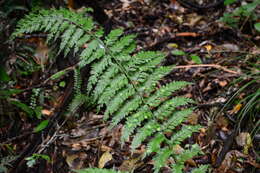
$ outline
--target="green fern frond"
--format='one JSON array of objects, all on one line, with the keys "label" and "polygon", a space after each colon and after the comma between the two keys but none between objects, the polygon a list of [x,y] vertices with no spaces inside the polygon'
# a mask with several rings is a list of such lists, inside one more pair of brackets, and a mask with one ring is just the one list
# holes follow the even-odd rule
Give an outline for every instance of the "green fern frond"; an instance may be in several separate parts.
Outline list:
[{"label": "green fern frond", "polygon": [[114,29],[116,30],[112,30],[108,35],[106,38],[106,40],[104,42],[106,45],[110,47],[111,45],[115,45],[113,44],[117,41],[115,40],[118,40],[121,35],[123,34],[123,30],[121,29]]},{"label": "green fern frond", "polygon": [[197,131],[202,127],[198,125],[194,126],[188,125],[186,125],[184,126],[177,132],[172,136],[169,142],[169,143],[173,145],[175,144],[179,144],[185,139],[191,136],[192,134],[193,133]]},{"label": "green fern frond", "polygon": [[[129,101],[124,104],[121,109],[118,110],[115,114],[112,119],[111,126],[112,127],[116,126],[119,122],[132,112],[136,110],[137,110],[138,107],[142,104],[142,100],[141,100],[140,96],[136,96]],[[106,117],[104,118],[109,118],[107,117]]]},{"label": "green fern frond", "polygon": [[[134,54],[136,47],[135,40],[135,35],[123,35],[123,30],[119,29],[112,30],[103,40],[103,29],[97,26],[90,17],[85,18],[84,13],[76,13],[65,9],[53,10],[41,10],[36,13],[32,13],[28,15],[18,23],[17,29],[13,36],[19,36],[25,33],[39,32],[39,31],[48,33],[47,41],[50,44],[59,40],[59,53],[63,52],[65,56],[70,52],[79,55],[78,63],[75,67],[74,74],[75,81],[74,84],[75,96],[68,109],[73,113],[82,105],[92,99],[99,108],[104,107],[104,120],[111,119],[110,127],[114,127],[123,121],[124,126],[121,138],[122,142],[128,141],[133,136],[131,147],[132,151],[139,147],[142,143],[146,142],[147,148],[144,157],[156,152],[154,160],[154,169],[157,173],[161,167],[166,165],[170,157],[175,159],[176,164],[172,165],[172,169],[177,172],[182,170],[184,166],[184,161],[199,153],[199,146],[194,146],[189,150],[184,150],[183,154],[177,155],[173,152],[173,146],[180,144],[201,127],[182,124],[192,112],[192,108],[187,108],[193,101],[189,98],[174,96],[173,93],[178,91],[191,83],[183,81],[175,81],[161,86],[160,81],[164,76],[171,72],[172,67],[165,67],[159,66],[166,56],[162,52],[144,51]],[[87,65],[90,65],[90,75],[86,88],[82,88],[80,69]],[[171,137],[164,135],[172,133]],[[99,171],[98,169],[90,169],[92,170]]]},{"label": "green fern frond", "polygon": [[74,97],[71,102],[68,109],[69,112],[72,116],[78,109],[78,108],[89,101],[89,97],[83,94],[78,94],[75,96]]},{"label": "green fern frond", "polygon": [[149,141],[149,143],[147,145],[147,149],[144,156],[145,157],[151,154],[151,153],[159,151],[161,147],[161,143],[166,140],[165,136],[161,133],[157,133],[155,137]]},{"label": "green fern frond", "polygon": [[82,81],[81,76],[80,69],[76,68],[74,70],[74,88],[76,95],[81,94],[81,87]]},{"label": "green fern frond", "polygon": [[189,159],[190,159],[195,156],[201,152],[200,147],[196,144],[195,144],[191,146],[191,149],[185,150],[180,154],[175,156],[175,159],[177,163],[182,163],[183,165],[185,161]]},{"label": "green fern frond", "polygon": [[172,152],[172,150],[171,149],[167,147],[168,148],[164,148],[158,151],[154,159],[155,160],[154,167],[154,172],[157,173],[159,172],[160,168],[166,165],[168,163],[166,163],[168,158],[171,156]]},{"label": "green fern frond", "polygon": [[191,173],[203,173],[207,172],[207,171],[209,167],[208,165],[202,165],[197,168],[193,169]]}]

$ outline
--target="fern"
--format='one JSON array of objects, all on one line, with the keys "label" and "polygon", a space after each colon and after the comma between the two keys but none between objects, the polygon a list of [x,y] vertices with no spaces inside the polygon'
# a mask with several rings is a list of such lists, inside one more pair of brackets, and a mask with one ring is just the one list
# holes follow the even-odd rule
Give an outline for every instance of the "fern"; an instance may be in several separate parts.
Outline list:
[{"label": "fern", "polygon": [[[129,35],[123,36],[123,31],[120,29],[113,30],[102,40],[103,30],[96,26],[90,17],[85,18],[84,13],[75,13],[65,9],[42,10],[37,13],[31,13],[19,22],[14,36],[39,31],[48,33],[47,41],[50,43],[60,40],[59,53],[64,52],[65,57],[70,52],[79,55],[79,59],[74,71],[75,85],[74,83],[75,96],[71,104],[70,109],[74,111],[91,97],[99,108],[105,108],[104,117],[105,120],[111,119],[111,129],[123,120],[124,126],[121,138],[122,143],[129,140],[133,137],[131,146],[132,152],[144,142],[147,142],[147,149],[144,155],[145,158],[152,153],[156,153],[154,160],[154,168],[155,172],[159,172],[160,168],[166,165],[169,158],[173,157],[177,163],[172,166],[173,171],[181,171],[184,167],[184,161],[198,154],[200,150],[198,146],[194,145],[179,155],[174,153],[174,147],[190,136],[200,128],[200,126],[190,126],[183,123],[192,112],[192,108],[186,108],[193,100],[183,97],[173,97],[173,92],[180,90],[190,83],[182,81],[174,81],[159,87],[159,80],[171,71],[171,67],[163,67],[159,65],[165,57],[164,53],[149,51],[142,51],[133,55],[136,47],[134,39],[136,35]],[[86,89],[81,90],[80,69],[87,65],[91,66],[90,75]],[[172,133],[171,138],[165,136],[166,132]]]}]

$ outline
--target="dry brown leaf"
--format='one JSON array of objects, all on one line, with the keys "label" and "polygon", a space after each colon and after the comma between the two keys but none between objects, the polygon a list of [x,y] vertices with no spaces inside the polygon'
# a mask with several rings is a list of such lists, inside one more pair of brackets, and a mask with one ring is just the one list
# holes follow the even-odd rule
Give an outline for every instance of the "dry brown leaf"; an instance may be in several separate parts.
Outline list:
[{"label": "dry brown leaf", "polygon": [[195,167],[197,166],[196,162],[192,159],[187,159],[189,160],[185,161],[187,164]]},{"label": "dry brown leaf", "polygon": [[85,163],[80,159],[82,156],[81,152],[80,154],[79,152],[78,154],[66,155],[66,162],[69,166],[71,169],[81,169],[83,167],[83,163]]},{"label": "dry brown leaf", "polygon": [[39,40],[38,45],[38,47],[37,47],[34,55],[35,59],[34,59],[36,63],[42,66],[42,69],[46,63],[47,64],[49,58],[48,53],[49,55],[49,49],[47,45],[43,40]]},{"label": "dry brown leaf", "polygon": [[111,160],[112,160],[113,157],[112,156],[110,152],[109,151],[105,151],[107,152],[103,153],[98,163],[98,168],[104,168],[105,164]]},{"label": "dry brown leaf", "polygon": [[247,132],[243,132],[241,133],[236,137],[236,141],[239,146],[243,147],[243,152],[244,154],[248,154],[248,151],[249,149],[252,145],[252,139],[249,133]]},{"label": "dry brown leaf", "polygon": [[188,15],[187,14],[188,19],[188,23],[185,23],[185,25],[190,26],[194,26],[200,22],[203,18],[204,17],[200,16],[196,13],[192,13]]},{"label": "dry brown leaf", "polygon": [[193,125],[199,124],[198,123],[198,121],[199,115],[195,113],[191,114],[188,118],[188,122]]},{"label": "dry brown leaf", "polygon": [[130,172],[134,171],[135,168],[139,166],[138,165],[140,165],[140,163],[138,164],[139,159],[140,160],[139,156],[138,158],[128,159],[130,160],[124,160],[124,161],[119,168],[120,171],[125,171]]},{"label": "dry brown leaf", "polygon": [[176,154],[180,154],[185,150],[179,145],[175,145],[173,148],[173,152]]},{"label": "dry brown leaf", "polygon": [[218,172],[222,172],[225,173],[233,169],[236,165],[237,164],[235,164],[238,158],[247,158],[247,156],[240,152],[236,150],[231,150],[233,151],[230,151],[226,154],[225,158],[220,166],[217,170]]},{"label": "dry brown leaf", "polygon": [[227,129],[227,126],[228,128],[229,123],[228,119],[223,116],[219,116],[216,121],[217,125],[222,129]]}]

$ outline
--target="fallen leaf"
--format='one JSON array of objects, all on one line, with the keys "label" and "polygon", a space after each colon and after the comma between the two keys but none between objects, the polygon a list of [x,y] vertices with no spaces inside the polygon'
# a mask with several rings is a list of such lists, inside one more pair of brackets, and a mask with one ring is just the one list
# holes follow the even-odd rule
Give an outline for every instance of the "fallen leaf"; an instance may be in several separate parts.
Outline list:
[{"label": "fallen leaf", "polygon": [[104,152],[111,151],[112,149],[112,148],[105,145],[102,145],[101,147],[101,151]]},{"label": "fallen leaf", "polygon": [[105,164],[111,160],[112,160],[112,156],[110,152],[109,151],[105,151],[107,152],[103,153],[98,163],[98,168],[104,168]]},{"label": "fallen leaf", "polygon": [[240,158],[247,158],[247,156],[240,152],[236,150],[231,150],[233,151],[229,151],[226,155],[225,158],[220,166],[217,170],[217,172],[221,172],[225,173],[229,171],[237,165],[235,164],[239,157]]},{"label": "fallen leaf", "polygon": [[178,44],[174,43],[169,43],[168,45],[167,43],[167,48],[171,49],[174,48],[178,48]]},{"label": "fallen leaf", "polygon": [[219,116],[216,121],[217,125],[223,130],[226,131],[229,124],[228,119],[223,116]]},{"label": "fallen leaf", "polygon": [[244,154],[248,154],[248,151],[249,149],[252,145],[252,140],[250,134],[247,132],[243,132],[241,133],[236,137],[236,141],[239,146],[243,147],[243,152]]},{"label": "fallen leaf", "polygon": [[226,43],[227,44],[223,44],[222,47],[227,50],[231,51],[235,51],[233,52],[238,51],[239,51],[239,47],[238,46],[234,44]]},{"label": "fallen leaf", "polygon": [[192,159],[189,159],[185,161],[186,164],[196,167],[197,166],[196,162]]},{"label": "fallen leaf", "polygon": [[130,172],[134,171],[135,168],[139,166],[137,165],[141,165],[137,163],[140,159],[139,157],[137,158],[130,159],[128,160],[124,160],[124,161],[119,168],[120,171],[125,171]]},{"label": "fallen leaf", "polygon": [[212,50],[212,45],[208,44],[204,46],[207,51],[210,52],[208,51]]},{"label": "fallen leaf", "polygon": [[174,146],[173,149],[174,154],[179,154],[183,153],[184,149],[179,145],[178,144]]},{"label": "fallen leaf", "polygon": [[83,160],[82,162],[79,158],[78,160],[79,156],[80,155],[74,154],[70,155],[67,155],[66,158],[66,162],[69,166],[71,169],[80,169],[83,165]]},{"label": "fallen leaf", "polygon": [[231,111],[230,113],[232,114],[236,114],[242,107],[242,104],[240,103],[235,106],[234,107]]},{"label": "fallen leaf", "polygon": [[199,115],[195,113],[191,114],[188,118],[188,122],[193,125],[199,124],[198,123],[198,121]]},{"label": "fallen leaf", "polygon": [[47,63],[49,59],[49,49],[46,43],[41,39],[40,41],[39,39],[38,46],[39,47],[37,47],[34,55],[35,59],[34,59],[37,64],[41,65],[42,68],[44,68],[44,65],[47,64]]},{"label": "fallen leaf", "polygon": [[185,23],[187,26],[194,26],[200,22],[203,18],[202,16],[197,15],[197,13],[192,13],[187,16],[188,18],[188,23],[187,24]]}]

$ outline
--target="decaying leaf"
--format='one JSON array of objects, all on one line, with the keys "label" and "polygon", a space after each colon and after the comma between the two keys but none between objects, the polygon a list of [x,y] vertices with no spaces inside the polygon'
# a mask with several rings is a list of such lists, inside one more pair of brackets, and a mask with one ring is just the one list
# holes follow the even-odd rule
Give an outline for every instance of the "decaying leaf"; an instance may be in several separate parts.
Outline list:
[{"label": "decaying leaf", "polygon": [[126,171],[130,172],[134,171],[136,167],[137,167],[142,163],[138,163],[140,159],[139,157],[137,158],[135,158],[127,160],[124,161],[119,168],[120,171]]},{"label": "decaying leaf", "polygon": [[86,153],[82,152],[75,154],[66,154],[66,162],[72,170],[73,169],[79,169],[83,168],[84,160],[86,157],[87,156]]},{"label": "decaying leaf", "polygon": [[103,153],[100,159],[98,164],[98,168],[104,168],[105,164],[111,160],[112,160],[113,157],[112,156],[110,152],[108,151],[107,151]]},{"label": "decaying leaf", "polygon": [[236,137],[236,141],[239,146],[243,147],[243,152],[244,154],[248,154],[248,151],[249,149],[252,145],[252,140],[250,134],[247,132],[243,132],[241,133]]},{"label": "decaying leaf", "polygon": [[191,114],[188,118],[188,122],[193,125],[199,124],[198,123],[198,121],[199,115],[195,113]]}]

